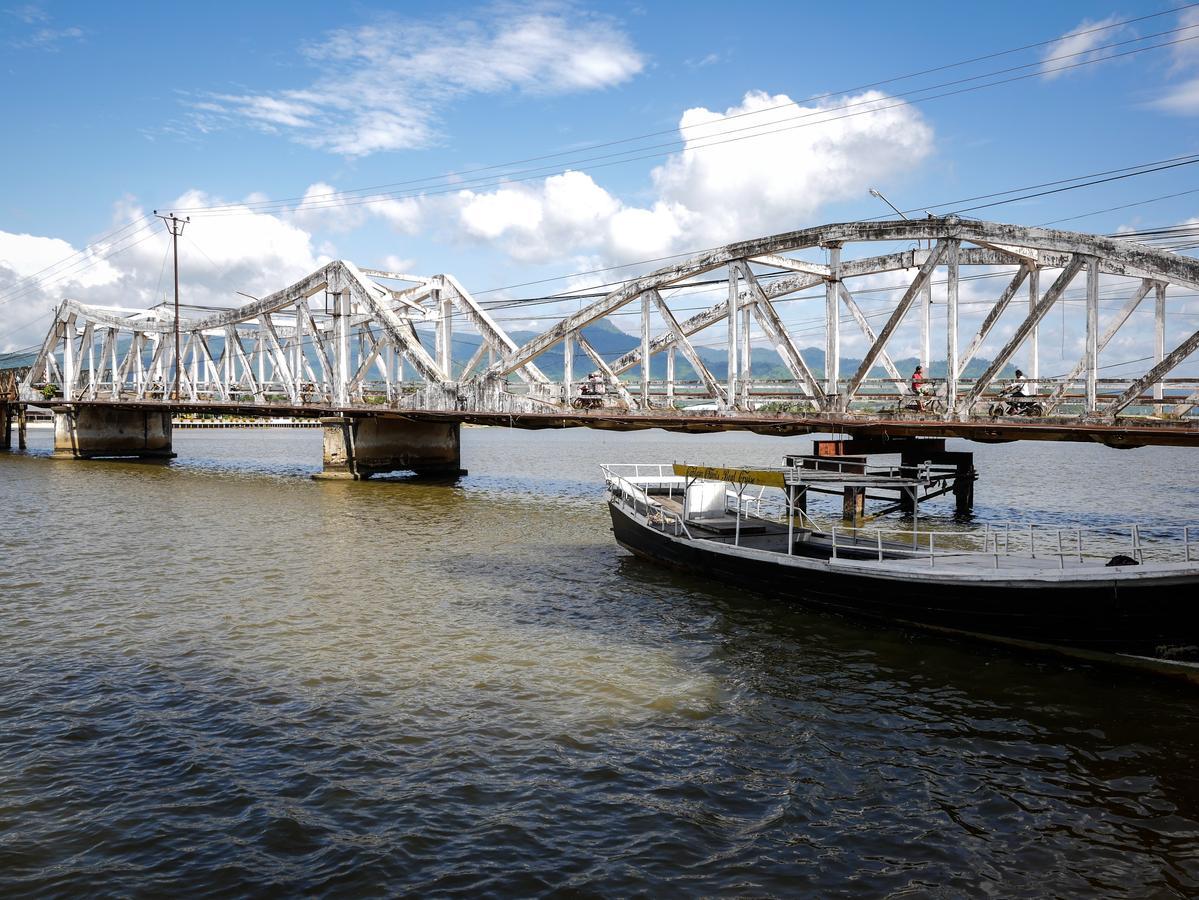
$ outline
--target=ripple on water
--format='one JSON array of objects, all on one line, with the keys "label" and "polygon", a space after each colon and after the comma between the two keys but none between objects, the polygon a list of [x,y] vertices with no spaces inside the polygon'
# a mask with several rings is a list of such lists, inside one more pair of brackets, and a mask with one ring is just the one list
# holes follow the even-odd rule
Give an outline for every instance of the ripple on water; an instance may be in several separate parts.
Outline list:
[{"label": "ripple on water", "polygon": [[[596,479],[599,461],[697,459],[771,463],[796,442],[737,435],[530,433],[474,429],[462,433],[470,478],[452,485],[317,483],[318,433],[180,433],[171,466],[60,464],[27,455],[0,459],[0,509],[20,509],[20,527],[0,533],[0,764],[0,884],[7,893],[78,894],[102,883],[110,893],[527,894],[796,894],[1190,895],[1199,892],[1199,789],[1193,693],[1137,678],[814,616],[636,561],[612,545]],[[1117,523],[1120,512],[1089,513],[1120,483],[1129,504],[1153,515],[1139,468],[1111,450],[1047,446],[979,448],[978,517]],[[1161,473],[1181,473],[1167,513],[1199,518],[1199,499],[1173,451],[1137,451]]]}]

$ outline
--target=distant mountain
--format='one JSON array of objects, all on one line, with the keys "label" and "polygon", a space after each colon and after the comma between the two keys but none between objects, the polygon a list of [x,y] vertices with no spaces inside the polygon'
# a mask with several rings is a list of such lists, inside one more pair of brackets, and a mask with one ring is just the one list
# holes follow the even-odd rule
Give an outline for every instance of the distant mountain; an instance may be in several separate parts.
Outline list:
[{"label": "distant mountain", "polygon": [[[620,330],[605,319],[583,328],[583,334],[596,351],[609,363],[641,345],[638,338]],[[758,346],[751,351],[752,378],[788,380],[793,377],[774,349]],[[535,363],[550,379],[559,380],[564,376],[564,346],[560,343],[535,359]],[[717,380],[727,380],[727,350],[708,347],[696,347],[697,354]],[[480,339],[477,335],[463,334],[454,338],[454,361],[459,366],[464,366],[478,347]],[[799,348],[804,359],[818,378],[824,378],[825,356],[822,347]],[[676,353],[675,376],[677,381],[698,381],[698,377],[682,353]],[[967,378],[980,376],[990,364],[990,359],[975,357],[966,367],[963,376]],[[594,368],[586,355],[576,348],[573,373],[578,378]],[[919,361],[914,356],[893,360],[902,377],[908,378]],[[841,357],[840,370],[843,378],[856,372],[862,358]],[[932,361],[927,376],[934,379],[945,378],[946,368],[944,359]],[[539,332],[519,331],[508,333],[513,341],[521,346],[538,336]],[[665,376],[665,360],[659,353],[651,362],[653,378],[660,379]],[[873,378],[888,377],[885,368],[876,364],[868,375]],[[640,380],[640,366],[622,375],[625,380],[636,381]],[[1015,368],[1008,363],[998,377],[1012,377]],[[432,333],[422,336],[422,342],[432,352]]]}]

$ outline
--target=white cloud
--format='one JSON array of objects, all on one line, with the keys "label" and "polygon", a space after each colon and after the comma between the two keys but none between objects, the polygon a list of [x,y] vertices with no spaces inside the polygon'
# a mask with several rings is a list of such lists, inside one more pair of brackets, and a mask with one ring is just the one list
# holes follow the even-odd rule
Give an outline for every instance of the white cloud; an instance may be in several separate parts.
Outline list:
[{"label": "white cloud", "polygon": [[[1048,81],[1062,76],[1065,72],[1058,70],[1082,61],[1089,61],[1102,58],[1105,52],[1094,48],[1111,43],[1115,37],[1123,32],[1124,28],[1108,28],[1119,20],[1118,16],[1113,15],[1098,21],[1084,20],[1075,28],[1045,50],[1043,55],[1042,76]],[[1058,59],[1061,57],[1073,57],[1068,59]]]},{"label": "white cloud", "polygon": [[344,233],[359,227],[365,220],[368,213],[367,207],[362,204],[347,205],[344,201],[348,199],[329,184],[317,181],[308,187],[300,203],[291,214],[291,220],[309,231],[323,230],[335,233]]},{"label": "white cloud", "polygon": [[[572,253],[595,253],[612,264],[663,256],[809,224],[827,203],[865,193],[868,186],[912,170],[932,151],[932,132],[915,109],[875,91],[813,107],[795,106],[787,96],[750,92],[742,103],[721,113],[699,108],[686,111],[681,118],[685,147],[651,172],[656,197],[646,206],[627,205],[580,172],[569,172],[532,183],[507,185],[490,192],[462,191],[437,207],[453,217],[461,234],[483,241],[496,242],[516,260],[541,263]],[[842,117],[832,111],[848,104],[856,114]]]},{"label": "white cloud", "polygon": [[1178,29],[1185,29],[1176,36],[1183,39],[1172,47],[1173,66],[1177,69],[1189,68],[1199,63],[1199,41],[1184,39],[1197,37],[1199,31],[1199,20],[1199,8],[1192,7],[1181,11],[1178,18]]},{"label": "white cloud", "polygon": [[216,93],[196,99],[192,106],[194,123],[203,131],[237,122],[288,136],[299,143],[349,157],[426,146],[435,141],[440,111],[455,99],[469,94],[495,94],[513,91],[531,94],[560,94],[605,88],[625,82],[643,69],[644,61],[625,35],[607,20],[568,8],[541,4],[531,8],[495,7],[478,19],[447,18],[435,21],[393,17],[373,25],[335,31],[303,52],[323,74],[308,87],[267,93]]},{"label": "white cloud", "polygon": [[[0,349],[8,350],[40,343],[50,321],[50,309],[69,296],[86,303],[142,309],[168,299],[172,283],[166,232],[156,223],[142,231],[132,229],[84,247],[78,261],[59,266],[38,280],[24,282],[10,293],[18,281],[76,254],[76,248],[59,238],[0,232],[0,309],[4,322]],[[243,206],[233,206],[230,215],[217,218],[192,217],[180,241],[181,300],[186,303],[215,306],[235,306],[247,301],[236,292],[259,296],[282,288],[329,261],[315,252],[309,232],[277,216],[252,212]],[[222,204],[220,200],[192,190],[179,197],[172,206],[177,209]],[[124,200],[117,208],[116,228],[139,220],[145,211]]]},{"label": "white cloud", "polygon": [[56,27],[51,26],[52,19],[42,3],[30,3],[6,9],[3,12],[29,27],[23,34],[15,35],[7,42],[9,46],[18,49],[33,49],[53,52],[59,50],[64,42],[79,40],[84,37],[84,30],[76,26]]},{"label": "white cloud", "polygon": [[[1162,95],[1149,105],[1167,113],[1177,115],[1199,115],[1199,77],[1192,77],[1185,81],[1165,87]],[[1190,40],[1177,44],[1173,49],[1173,60],[1171,68],[1173,74],[1195,69],[1199,64],[1199,41]],[[1187,37],[1199,36],[1199,8],[1184,10],[1179,17],[1179,27],[1193,30],[1184,31],[1180,36]]]},{"label": "white cloud", "polygon": [[1159,98],[1153,102],[1153,106],[1165,112],[1178,115],[1194,115],[1199,114],[1199,78],[1195,78],[1180,84],[1172,86]]}]

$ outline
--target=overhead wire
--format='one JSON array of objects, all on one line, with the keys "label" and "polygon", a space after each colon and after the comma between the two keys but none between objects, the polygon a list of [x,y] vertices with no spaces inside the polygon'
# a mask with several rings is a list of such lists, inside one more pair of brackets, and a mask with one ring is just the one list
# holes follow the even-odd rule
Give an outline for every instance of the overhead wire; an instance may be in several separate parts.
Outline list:
[{"label": "overhead wire", "polygon": [[[927,92],[941,87],[975,80],[1009,72],[1033,67],[1037,67],[1040,71],[974,86],[921,98],[913,97],[912,102],[923,102],[927,100],[936,99],[986,87],[992,87],[1052,72],[1075,68],[1085,65],[1091,65],[1125,56],[1195,40],[1199,35],[1134,49],[1120,53],[1088,59],[1084,59],[1077,63],[1066,66],[1055,67],[1047,70],[1045,68],[1046,63],[1054,60],[1071,58],[1095,53],[1105,49],[1151,39],[1155,37],[1178,33],[1196,28],[1199,28],[1199,24],[1183,26],[1146,36],[1134,38],[1087,50],[1022,65],[954,81],[922,88],[915,89],[896,96],[910,95]],[[904,104],[898,103],[878,107],[879,101],[871,100],[813,112],[797,118],[805,118],[824,115],[828,112],[849,108],[860,105],[870,106],[872,108],[842,116],[821,119],[819,122],[803,123],[782,128],[769,128],[754,134],[709,141],[705,143],[689,146],[688,149],[703,149],[707,147],[716,146],[736,141],[744,140],[790,130],[799,127],[822,124],[842,118],[875,113],[887,110]],[[236,209],[246,213],[258,212],[278,208],[284,208],[281,201],[266,201],[262,204],[252,205],[243,204],[237,205]],[[396,199],[396,195],[392,193],[379,197],[359,198],[353,201],[329,203],[333,206],[358,205],[365,202],[380,202],[385,199]],[[44,278],[29,285],[25,292],[11,296],[4,292],[0,292],[0,305],[34,290],[44,286]],[[233,207],[204,207],[182,208],[178,211],[191,211],[199,215]],[[85,269],[103,260],[99,259],[86,260],[88,247],[74,255],[86,257],[83,261]],[[418,193],[425,196],[439,193],[461,191],[462,185],[456,185],[443,191],[419,191]],[[54,273],[56,281],[77,271],[79,264],[73,266],[64,271]],[[764,129],[765,125],[756,125],[743,129],[735,129],[731,131],[719,133],[711,137],[716,137],[742,130]],[[123,252],[134,245],[129,245],[115,249],[101,259],[105,259],[119,252]],[[647,156],[643,156],[620,160],[626,162],[653,157],[662,154],[651,154]],[[527,178],[520,178],[514,179],[505,175],[505,183],[509,183],[514,180],[530,180]],[[944,68],[953,68],[955,63],[944,67],[938,67],[929,71],[938,71]],[[1007,51],[978,58],[991,58],[998,55],[1004,55]],[[320,208],[321,204],[310,204],[305,208]],[[536,178],[544,176],[544,171],[536,175],[530,175],[529,178]],[[1186,9],[1199,4],[1190,5],[1176,8],[1176,10]],[[674,147],[680,141],[674,141],[669,146]],[[68,261],[72,257],[54,265],[60,265]],[[1135,19],[1151,18],[1155,16],[1146,16]],[[145,222],[148,217],[144,217],[138,221]],[[635,152],[650,148],[638,148]],[[1040,46],[1040,44],[1027,46]],[[991,206],[996,204],[985,204]],[[601,166],[591,166],[595,168]]]},{"label": "overhead wire", "polygon": [[[752,117],[783,109],[898,82],[1057,43],[1068,37],[1079,37],[1120,28],[1143,21],[1188,10],[1199,5],[1199,3],[1189,3],[1156,12],[1104,24],[1035,42],[864,84],[816,94],[803,99],[724,116],[722,121]],[[275,203],[297,203],[316,198],[330,198],[451,179],[460,179],[466,175],[576,154],[707,126],[712,123],[700,123],[695,125],[685,125],[618,139],[595,143],[562,151],[458,171],[451,171],[421,178],[350,189],[278,199]],[[225,204],[203,208],[208,209],[234,208],[240,204]],[[1149,39],[1156,35],[1147,35],[1132,40]]]},{"label": "overhead wire", "polygon": [[[592,170],[665,156],[678,150],[681,143],[688,152],[706,149],[881,112],[909,105],[1004,85],[1054,72],[1065,71],[1199,39],[1199,34],[1188,37],[1043,70],[1041,61],[895,95],[887,100],[871,99],[815,111],[780,121],[825,117],[815,121],[804,121],[783,127],[770,127],[779,123],[769,123],[724,131],[692,143],[678,140],[617,153],[573,160],[570,165]],[[352,207],[405,199],[436,196],[460,192],[468,186],[494,187],[534,180],[565,171],[560,165],[519,171],[500,176],[461,182],[437,190],[420,189],[339,200],[302,204],[305,210]],[[288,209],[291,204],[277,201],[263,201],[257,204],[235,204],[216,208],[196,207],[178,209],[194,216],[249,215]],[[922,97],[909,95],[1034,66],[1039,71]],[[1198,23],[1171,30],[1169,33],[1199,29]],[[836,116],[826,114],[858,107],[870,107]],[[1083,56],[1093,53],[1094,49],[1066,55],[1060,58]],[[758,130],[753,134],[725,137],[746,130]],[[893,103],[886,101],[905,96],[910,97]]]}]

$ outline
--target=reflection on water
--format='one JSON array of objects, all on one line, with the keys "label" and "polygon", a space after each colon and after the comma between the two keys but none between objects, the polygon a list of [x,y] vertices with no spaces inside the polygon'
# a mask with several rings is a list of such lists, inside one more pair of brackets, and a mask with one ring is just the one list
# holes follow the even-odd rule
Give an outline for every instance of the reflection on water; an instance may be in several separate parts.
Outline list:
[{"label": "reflection on water", "polygon": [[[465,429],[467,478],[455,485],[315,482],[320,436],[312,432],[179,432],[170,466],[45,460],[46,434],[30,456],[0,457],[0,608],[0,885],[9,893],[247,892],[414,894],[665,893],[721,894],[866,893],[1186,895],[1199,891],[1199,767],[1194,691],[1169,683],[812,615],[632,559],[613,545],[599,490],[600,461],[774,463],[805,442],[742,435],[684,436]],[[1105,523],[1158,517],[1199,522],[1199,502],[1186,451],[1043,445],[977,446],[976,518]],[[951,503],[926,510],[949,522]]]}]

